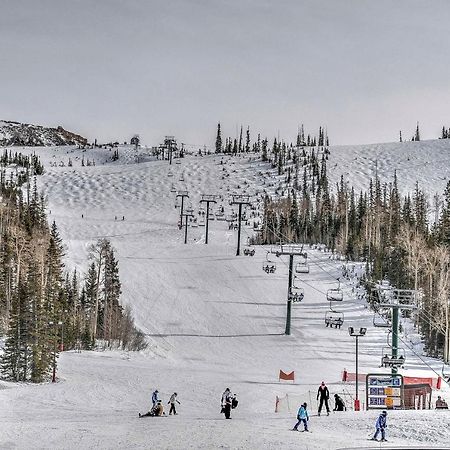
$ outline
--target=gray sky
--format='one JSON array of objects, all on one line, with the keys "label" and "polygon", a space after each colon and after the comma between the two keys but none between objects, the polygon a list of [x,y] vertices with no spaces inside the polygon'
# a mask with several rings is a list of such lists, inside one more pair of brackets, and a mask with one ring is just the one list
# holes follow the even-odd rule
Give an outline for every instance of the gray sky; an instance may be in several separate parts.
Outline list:
[{"label": "gray sky", "polygon": [[343,144],[395,141],[401,128],[408,139],[419,120],[423,138],[436,138],[443,123],[450,128],[450,0],[191,0],[0,0],[0,119],[62,126],[91,138],[129,140],[134,133],[139,133],[144,143],[157,145],[165,134],[174,134],[181,142],[214,145],[216,126],[220,120],[225,135],[235,135],[237,124],[249,125],[253,135],[259,131],[271,140],[276,134],[294,141],[298,124],[303,122],[308,130],[315,131],[322,124],[327,126],[332,143]]}]

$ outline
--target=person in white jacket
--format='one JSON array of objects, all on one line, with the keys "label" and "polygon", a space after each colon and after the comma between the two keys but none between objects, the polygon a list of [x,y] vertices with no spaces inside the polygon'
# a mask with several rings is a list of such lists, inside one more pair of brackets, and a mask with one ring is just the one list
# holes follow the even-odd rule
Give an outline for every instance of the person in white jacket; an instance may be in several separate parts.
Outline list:
[{"label": "person in white jacket", "polygon": [[174,415],[177,415],[176,408],[176,403],[180,404],[180,403],[177,398],[177,394],[175,391],[171,396],[168,403],[170,406],[169,415],[173,414],[172,413],[172,411]]}]

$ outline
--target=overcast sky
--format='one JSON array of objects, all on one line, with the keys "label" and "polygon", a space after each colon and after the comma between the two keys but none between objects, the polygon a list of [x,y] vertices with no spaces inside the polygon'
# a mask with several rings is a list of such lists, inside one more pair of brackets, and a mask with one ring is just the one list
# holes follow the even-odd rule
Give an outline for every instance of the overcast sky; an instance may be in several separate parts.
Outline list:
[{"label": "overcast sky", "polygon": [[332,143],[343,144],[396,141],[400,128],[409,139],[419,120],[423,138],[436,138],[442,125],[450,126],[450,1],[443,0],[145,0],[0,0],[0,119],[63,126],[90,138],[129,140],[134,133],[140,133],[143,142],[151,145],[159,143],[164,135],[171,134],[189,144],[214,146],[217,122],[221,122],[224,134],[234,136],[238,125],[250,126],[252,134],[259,132],[271,140],[279,133],[288,140],[294,140],[299,123],[304,123],[308,131],[326,124]]}]

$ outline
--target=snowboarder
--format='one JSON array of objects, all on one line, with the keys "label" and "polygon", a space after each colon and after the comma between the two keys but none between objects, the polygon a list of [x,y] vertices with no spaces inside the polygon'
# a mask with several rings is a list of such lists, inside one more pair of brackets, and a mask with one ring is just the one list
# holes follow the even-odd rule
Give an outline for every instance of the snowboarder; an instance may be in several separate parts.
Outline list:
[{"label": "snowboarder", "polygon": [[329,391],[323,380],[320,386],[319,386],[317,395],[317,399],[318,401],[320,396],[320,399],[318,411],[318,412],[319,417],[324,403],[327,411],[327,415],[329,415],[330,411],[329,404],[328,406],[329,395]]},{"label": "snowboarder", "polygon": [[222,405],[222,409],[221,411],[225,414],[225,418],[227,419],[231,419],[230,415],[231,413],[232,399],[231,392],[229,388],[226,388],[226,389],[222,395],[221,403]]},{"label": "snowboarder", "polygon": [[385,442],[386,441],[387,441],[385,437],[385,430],[387,427],[387,411],[382,411],[382,412],[378,418],[376,424],[376,431],[374,435],[371,440],[373,440],[378,441],[377,437],[380,432],[381,432],[381,441]]},{"label": "snowboarder", "polygon": [[158,397],[158,393],[159,393],[157,389],[152,393],[152,400],[153,408],[154,408],[159,400]]},{"label": "snowboarder", "polygon": [[303,431],[309,431],[308,428],[307,423],[309,419],[308,413],[307,410],[307,404],[305,401],[300,407],[297,414],[297,418],[298,422],[294,425],[293,431],[298,431],[298,427],[303,421],[304,429]]},{"label": "snowboarder", "polygon": [[345,404],[343,400],[338,394],[334,394],[335,403],[335,407],[333,411],[342,411],[346,410]]},{"label": "snowboarder", "polygon": [[175,403],[181,404],[180,403],[177,399],[177,394],[175,391],[171,396],[168,403],[170,406],[169,415],[171,415],[173,411],[174,416],[175,415],[177,415],[176,409],[175,406],[176,406]]}]

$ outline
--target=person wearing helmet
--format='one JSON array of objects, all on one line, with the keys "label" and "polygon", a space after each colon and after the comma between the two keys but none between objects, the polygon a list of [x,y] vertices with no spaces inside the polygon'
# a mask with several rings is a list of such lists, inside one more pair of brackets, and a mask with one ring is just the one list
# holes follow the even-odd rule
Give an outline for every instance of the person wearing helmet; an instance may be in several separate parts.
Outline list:
[{"label": "person wearing helmet", "polygon": [[298,431],[298,427],[302,422],[304,426],[304,431],[309,431],[307,423],[309,419],[309,416],[307,410],[307,404],[305,401],[300,407],[297,414],[297,418],[298,422],[294,425],[293,431]]},{"label": "person wearing helmet", "polygon": [[384,410],[380,415],[377,420],[376,425],[376,431],[373,437],[372,436],[372,440],[378,441],[377,437],[380,432],[381,432],[381,441],[384,442],[386,441],[385,430],[387,427],[387,411]]},{"label": "person wearing helmet", "polygon": [[177,399],[177,394],[175,391],[171,396],[168,403],[170,406],[169,415],[171,415],[173,411],[174,416],[175,415],[177,415],[176,409],[175,406],[176,406],[175,403],[181,404],[180,403]]},{"label": "person wearing helmet", "polygon": [[320,397],[320,399],[318,411],[318,415],[320,416],[323,405],[325,403],[327,414],[328,416],[330,412],[329,404],[328,406],[329,395],[329,391],[324,381],[322,381],[320,386],[319,387],[317,395],[317,399],[318,401]]}]

